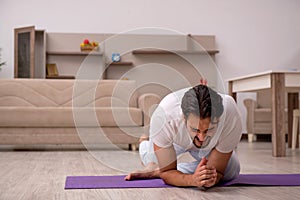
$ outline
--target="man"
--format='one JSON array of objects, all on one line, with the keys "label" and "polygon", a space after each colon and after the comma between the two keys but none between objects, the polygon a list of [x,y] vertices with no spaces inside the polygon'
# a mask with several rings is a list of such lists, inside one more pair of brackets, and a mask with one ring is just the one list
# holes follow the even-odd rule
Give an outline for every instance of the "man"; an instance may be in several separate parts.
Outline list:
[{"label": "man", "polygon": [[[176,186],[183,186],[212,187],[221,180],[229,180],[234,178],[239,175],[240,167],[239,162],[234,151],[240,141],[242,130],[241,118],[235,102],[231,96],[219,94],[205,85],[199,85],[189,89],[183,89],[168,95],[163,99],[151,117],[149,141],[142,139],[140,146],[140,154],[142,162],[146,166],[144,170],[131,173],[125,177],[126,180],[131,180],[143,178],[155,178],[159,177],[163,179],[165,183]],[[195,161],[187,163],[177,163],[177,156],[188,151]]]}]

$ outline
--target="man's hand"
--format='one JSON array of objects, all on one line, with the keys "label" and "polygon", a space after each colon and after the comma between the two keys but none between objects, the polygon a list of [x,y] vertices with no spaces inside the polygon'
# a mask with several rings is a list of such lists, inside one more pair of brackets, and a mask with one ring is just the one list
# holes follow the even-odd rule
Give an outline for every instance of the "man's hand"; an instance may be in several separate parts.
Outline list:
[{"label": "man's hand", "polygon": [[157,164],[152,162],[151,162],[142,170],[138,170],[129,174],[125,177],[125,180],[129,181],[130,180],[144,179],[148,179],[159,178],[159,169]]},{"label": "man's hand", "polygon": [[217,178],[217,173],[215,167],[207,166],[207,163],[208,161],[204,156],[201,161],[197,167],[192,177],[192,181],[194,186],[200,187],[204,186],[205,187],[210,187],[214,185],[215,185]]}]

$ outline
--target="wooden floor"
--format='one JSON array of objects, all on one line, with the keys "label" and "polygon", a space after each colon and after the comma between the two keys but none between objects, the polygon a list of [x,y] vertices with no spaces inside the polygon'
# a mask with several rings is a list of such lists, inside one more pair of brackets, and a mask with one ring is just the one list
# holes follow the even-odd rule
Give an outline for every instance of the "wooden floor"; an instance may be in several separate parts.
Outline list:
[{"label": "wooden floor", "polygon": [[[300,187],[233,187],[213,188],[206,190],[195,188],[171,188],[141,189],[108,189],[86,190],[64,190],[65,178],[70,175],[119,175],[140,167],[140,163],[137,152],[130,152],[122,150],[110,150],[106,148],[100,151],[81,151],[69,150],[59,151],[55,150],[47,151],[14,151],[0,150],[0,200],[15,200],[19,199],[30,200],[40,199],[45,200],[49,199],[74,200],[81,199],[85,200],[96,199],[130,200],[137,199],[149,200],[158,199],[212,199],[216,200],[233,199],[256,199],[268,200],[300,199]],[[300,149],[294,150],[288,149],[287,153],[287,157],[279,158],[275,158],[271,156],[271,143],[267,142],[261,142],[253,143],[241,142],[238,148],[238,153],[242,166],[241,173],[300,173]],[[188,159],[185,155],[181,160]]]}]

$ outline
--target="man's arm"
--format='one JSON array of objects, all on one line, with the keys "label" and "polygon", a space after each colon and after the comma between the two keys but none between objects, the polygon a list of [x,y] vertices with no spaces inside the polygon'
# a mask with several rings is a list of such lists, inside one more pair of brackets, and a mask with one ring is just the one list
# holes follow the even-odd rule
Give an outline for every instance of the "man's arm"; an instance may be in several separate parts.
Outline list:
[{"label": "man's arm", "polygon": [[173,146],[166,148],[162,148],[154,144],[154,149],[158,160],[159,166],[159,174],[162,179],[168,184],[178,186],[196,186],[198,187],[211,185],[211,184],[216,182],[217,174],[215,168],[208,165],[206,165],[207,160],[203,159],[198,166],[194,174],[185,174],[177,170],[177,160],[175,150]]},{"label": "man's arm", "polygon": [[[217,172],[217,178],[215,183],[214,184],[214,185],[218,183],[224,176],[225,171],[229,160],[231,158],[232,152],[226,153],[222,153],[217,150],[214,148],[211,152],[208,158],[208,160],[207,165],[215,167]],[[206,186],[209,187],[211,186]]]},{"label": "man's arm", "polygon": [[182,186],[211,187],[218,183],[222,179],[229,160],[231,156],[232,152],[228,153],[221,153],[214,148],[210,154],[208,161],[204,158],[202,159],[194,173],[195,174],[185,174],[177,170],[177,162],[176,155],[175,151],[173,147],[167,148],[161,148],[154,144],[154,148],[159,164],[159,169],[156,164],[152,164],[143,170],[131,173],[124,179],[129,180],[149,178],[155,178],[159,177],[163,179],[167,184],[178,186]]}]

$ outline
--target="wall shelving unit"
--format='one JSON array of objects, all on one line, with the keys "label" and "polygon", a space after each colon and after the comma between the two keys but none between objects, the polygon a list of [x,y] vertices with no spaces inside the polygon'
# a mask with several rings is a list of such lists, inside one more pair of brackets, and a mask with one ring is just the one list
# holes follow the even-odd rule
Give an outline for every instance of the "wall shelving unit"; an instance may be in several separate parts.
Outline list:
[{"label": "wall shelving unit", "polygon": [[[72,75],[78,77],[78,72],[84,75],[80,78],[87,79],[120,79],[145,80],[158,83],[167,80],[173,84],[182,79],[181,81],[188,81],[190,85],[198,84],[200,78],[204,78],[208,79],[209,85],[216,89],[218,82],[215,67],[215,56],[220,51],[216,48],[215,37],[211,35],[169,35],[147,34],[132,34],[116,35],[112,34],[90,33],[49,33],[44,31],[43,34],[38,33],[40,39],[39,46],[43,47],[38,57],[43,61],[38,65],[35,66],[34,74],[39,73],[39,78],[45,78],[46,74],[45,67],[47,63],[56,63],[60,75]],[[80,52],[80,43],[87,38],[91,41],[97,41],[99,45],[98,51],[88,52]],[[111,55],[114,53],[120,53],[122,60],[119,62],[111,62]],[[167,72],[162,72],[167,68],[176,74],[171,75]],[[173,87],[180,88],[187,84],[181,83]],[[37,77],[35,74],[29,77]]]}]

